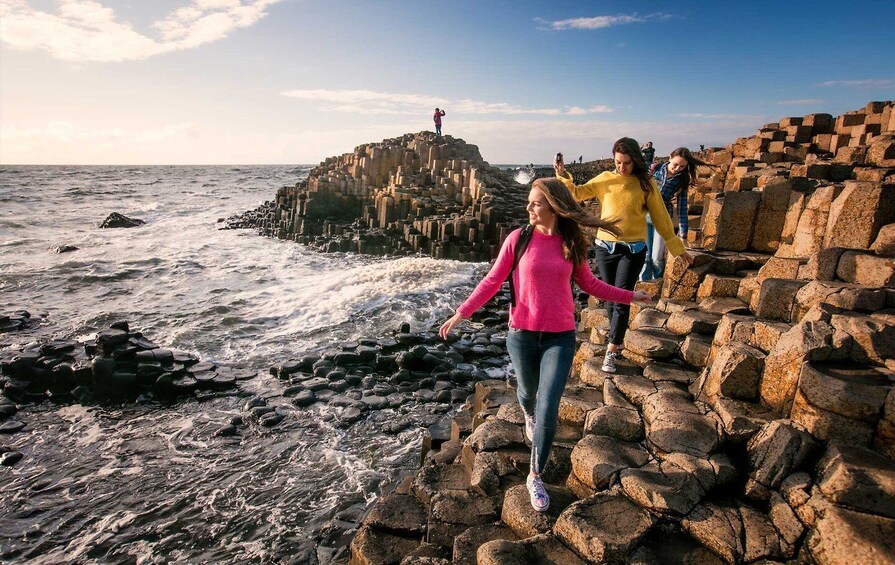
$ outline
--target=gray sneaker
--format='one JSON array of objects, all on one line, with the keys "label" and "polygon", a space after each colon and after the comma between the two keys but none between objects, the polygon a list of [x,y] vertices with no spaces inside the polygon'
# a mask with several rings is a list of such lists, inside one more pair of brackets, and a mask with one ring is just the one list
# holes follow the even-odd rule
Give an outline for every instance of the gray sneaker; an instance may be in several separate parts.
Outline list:
[{"label": "gray sneaker", "polygon": [[544,512],[549,508],[550,502],[549,496],[540,477],[539,476],[529,475],[527,479],[526,484],[530,497],[530,501],[534,509],[539,512]]},{"label": "gray sneaker", "polygon": [[610,373],[615,373],[617,369],[616,368],[616,364],[617,352],[607,351],[604,358],[603,363],[601,368],[603,372]]}]

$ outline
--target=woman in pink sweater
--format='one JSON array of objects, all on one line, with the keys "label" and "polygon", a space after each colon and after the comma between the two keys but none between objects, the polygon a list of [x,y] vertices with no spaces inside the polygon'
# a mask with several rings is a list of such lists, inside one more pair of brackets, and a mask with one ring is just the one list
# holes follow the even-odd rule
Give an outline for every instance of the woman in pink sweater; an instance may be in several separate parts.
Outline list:
[{"label": "woman in pink sweater", "polygon": [[[650,302],[649,295],[607,285],[593,276],[585,256],[590,243],[580,226],[600,228],[618,236],[620,232],[615,224],[587,214],[574,199],[568,189],[558,179],[538,179],[532,184],[527,207],[529,222],[534,228],[528,245],[512,275],[517,303],[511,307],[507,347],[517,379],[517,397],[525,415],[525,435],[532,444],[530,473],[526,482],[534,510],[545,511],[549,506],[549,498],[540,476],[547,461],[556,431],[559,403],[570,371],[575,350],[575,308],[570,280],[574,280],[583,291],[601,299],[627,304],[633,301]],[[519,228],[507,237],[491,270],[452,317],[440,327],[440,335],[446,339],[452,329],[495,295],[512,270],[517,242],[521,232]]]}]

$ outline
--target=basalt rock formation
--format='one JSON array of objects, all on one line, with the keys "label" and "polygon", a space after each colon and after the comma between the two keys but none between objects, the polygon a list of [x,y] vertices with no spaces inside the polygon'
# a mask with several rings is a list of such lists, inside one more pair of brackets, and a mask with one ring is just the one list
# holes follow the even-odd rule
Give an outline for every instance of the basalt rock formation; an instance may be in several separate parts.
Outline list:
[{"label": "basalt rock formation", "polygon": [[692,266],[670,260],[663,279],[638,284],[657,299],[656,307],[634,307],[618,372],[609,375],[600,369],[609,326],[607,311],[593,299],[581,312],[578,348],[571,377],[560,406],[557,439],[544,478],[553,503],[543,515],[532,510],[524,484],[530,456],[513,388],[502,380],[482,381],[451,421],[451,437],[439,446],[429,441],[423,467],[374,504],[351,544],[351,563],[738,563],[794,561],[823,564],[895,564],[895,325],[895,102],[876,102],[837,118],[824,114],[781,120],[727,147],[707,150],[701,155],[716,166],[700,169],[701,189],[690,191]]},{"label": "basalt rock formation", "polygon": [[280,188],[274,200],[253,211],[228,219],[227,226],[231,228],[255,227],[264,235],[292,240],[325,251],[348,251],[381,255],[423,253],[433,257],[470,261],[487,261],[495,256],[503,239],[523,218],[528,188],[513,181],[509,173],[491,166],[483,160],[477,147],[450,136],[438,137],[428,131],[359,146],[351,153],[329,158],[310,171],[309,178],[294,186]]},{"label": "basalt rock formation", "polygon": [[[20,406],[45,401],[90,403],[107,399],[119,401],[153,397],[172,400],[187,396],[200,399],[237,388],[237,382],[254,378],[258,372],[214,365],[190,354],[161,348],[136,331],[131,331],[127,322],[115,322],[110,328],[97,332],[96,337],[87,341],[61,340],[43,340],[0,348],[0,437],[22,431],[28,424],[16,415]],[[31,315],[24,311],[12,315],[0,316],[0,320],[18,324],[15,330],[32,328]],[[0,445],[0,465],[11,465],[22,459],[22,453]]]}]

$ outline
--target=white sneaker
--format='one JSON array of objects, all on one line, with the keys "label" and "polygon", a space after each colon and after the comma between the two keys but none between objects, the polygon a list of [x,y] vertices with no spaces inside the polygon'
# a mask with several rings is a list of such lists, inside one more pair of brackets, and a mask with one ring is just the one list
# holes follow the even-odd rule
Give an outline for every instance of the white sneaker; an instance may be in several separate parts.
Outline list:
[{"label": "white sneaker", "polygon": [[536,418],[534,415],[530,416],[523,411],[524,415],[525,423],[524,429],[525,437],[530,441],[528,442],[533,442],[533,438],[535,431],[536,422]]},{"label": "white sneaker", "polygon": [[526,485],[530,495],[530,501],[534,509],[539,512],[544,512],[549,508],[550,502],[549,496],[540,477],[529,474],[526,483]]},{"label": "white sneaker", "polygon": [[615,373],[617,369],[616,368],[616,364],[617,352],[607,351],[604,358],[603,363],[601,368],[603,372],[610,373]]}]

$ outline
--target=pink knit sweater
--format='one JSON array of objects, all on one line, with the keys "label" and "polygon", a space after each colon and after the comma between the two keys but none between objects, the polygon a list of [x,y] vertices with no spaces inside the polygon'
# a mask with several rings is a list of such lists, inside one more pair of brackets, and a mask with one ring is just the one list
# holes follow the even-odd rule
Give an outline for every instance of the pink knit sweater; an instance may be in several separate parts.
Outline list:
[{"label": "pink knit sweater", "polygon": [[[513,274],[516,296],[516,306],[510,309],[510,327],[515,329],[551,332],[562,332],[576,329],[575,310],[570,283],[571,278],[587,293],[601,299],[630,305],[633,296],[633,292],[606,284],[595,277],[585,261],[573,268],[572,261],[563,258],[562,247],[563,241],[560,235],[544,235],[535,229],[528,246]],[[464,317],[468,317],[497,293],[512,268],[515,252],[515,246],[522,230],[517,229],[507,237],[491,270],[477,286],[469,297],[457,310]]]}]

